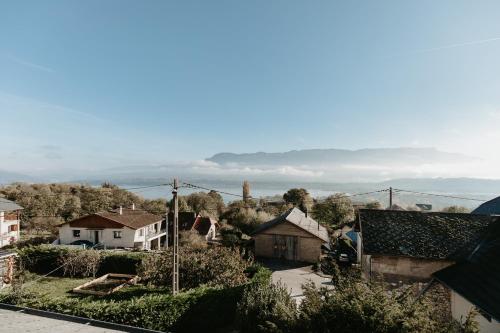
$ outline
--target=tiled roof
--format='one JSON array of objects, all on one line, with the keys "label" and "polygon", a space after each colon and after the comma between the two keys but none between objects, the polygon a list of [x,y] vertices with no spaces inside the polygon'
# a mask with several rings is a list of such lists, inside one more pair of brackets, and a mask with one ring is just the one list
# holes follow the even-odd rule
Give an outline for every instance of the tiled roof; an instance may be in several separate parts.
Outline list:
[{"label": "tiled roof", "polygon": [[[196,213],[192,212],[179,212],[178,215],[178,220],[179,230],[191,230],[192,227],[195,222],[196,218]],[[174,217],[173,212],[169,212],[168,216],[168,220],[169,226],[173,227],[173,223]]]},{"label": "tiled roof", "polygon": [[279,224],[289,222],[311,234],[314,236],[319,238],[325,242],[329,242],[329,238],[327,230],[316,221],[310,217],[305,215],[302,211],[296,208],[292,208],[280,216],[272,220],[261,225],[257,229],[253,234],[256,234],[275,226]]},{"label": "tiled roof", "polygon": [[192,227],[192,230],[196,230],[200,233],[198,234],[204,235],[208,234],[209,231],[212,225],[214,225],[218,226],[218,221],[213,218],[209,217],[204,217],[200,215],[199,214],[196,218],[195,222]]},{"label": "tiled roof", "polygon": [[491,224],[485,232],[478,245],[465,260],[433,274],[436,279],[459,294],[480,309],[485,312],[498,321],[500,321],[500,221],[498,220]]},{"label": "tiled roof", "polygon": [[144,211],[138,210],[126,209],[122,209],[122,214],[117,210],[106,212],[102,212],[95,214],[100,216],[111,220],[133,229],[139,229],[145,226],[161,221],[162,217]]},{"label": "tiled roof", "polygon": [[445,259],[455,259],[470,251],[476,246],[480,236],[491,221],[491,217],[483,215],[448,213],[404,211],[374,210],[363,209],[359,211],[356,228],[361,230],[362,235],[363,253],[396,256],[406,256],[420,258]]},{"label": "tiled roof", "polygon": [[498,197],[493,199],[482,204],[473,211],[472,213],[477,214],[496,215],[500,215],[500,197]]},{"label": "tiled roof", "polygon": [[11,211],[22,210],[23,208],[14,202],[6,199],[4,198],[0,198],[0,211]]}]

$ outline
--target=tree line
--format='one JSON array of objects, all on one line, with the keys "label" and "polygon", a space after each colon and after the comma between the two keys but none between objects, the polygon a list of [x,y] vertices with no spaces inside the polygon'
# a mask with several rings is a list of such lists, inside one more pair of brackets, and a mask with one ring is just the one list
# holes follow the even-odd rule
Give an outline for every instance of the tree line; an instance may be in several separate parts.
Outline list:
[{"label": "tree line", "polygon": [[[164,199],[148,199],[109,183],[104,183],[99,186],[93,186],[82,184],[37,184],[15,183],[0,188],[0,195],[21,205],[24,209],[21,216],[22,228],[29,233],[56,233],[58,225],[82,216],[123,207],[131,207],[133,203],[136,208],[158,215],[164,215],[168,210],[173,208],[173,203]],[[313,198],[305,188],[293,188],[284,193],[278,200],[255,199],[250,197],[248,183],[245,184],[244,199],[225,203],[221,195],[215,191],[193,193],[183,196],[179,196],[179,211],[189,211],[212,217],[218,220],[223,224],[237,229],[245,234],[249,234],[261,224],[270,220],[293,207],[297,207],[325,226],[333,228],[350,221],[354,218],[355,210],[352,202],[349,197],[341,193],[331,195],[325,198]],[[371,201],[364,204],[364,208],[381,209],[381,204],[377,201]],[[448,212],[466,212],[465,207],[451,206],[442,210]]]}]

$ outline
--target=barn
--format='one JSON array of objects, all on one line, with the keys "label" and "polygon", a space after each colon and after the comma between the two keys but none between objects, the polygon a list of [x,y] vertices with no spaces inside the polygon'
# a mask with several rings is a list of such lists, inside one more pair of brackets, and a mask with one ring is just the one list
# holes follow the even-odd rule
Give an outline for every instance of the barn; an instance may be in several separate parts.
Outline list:
[{"label": "barn", "polygon": [[285,259],[285,260],[305,262],[317,262],[321,254],[321,249],[322,245],[329,242],[329,237],[326,229],[306,214],[296,208],[292,208],[280,216],[272,220],[261,225],[252,235],[255,242],[255,254],[257,257]]}]

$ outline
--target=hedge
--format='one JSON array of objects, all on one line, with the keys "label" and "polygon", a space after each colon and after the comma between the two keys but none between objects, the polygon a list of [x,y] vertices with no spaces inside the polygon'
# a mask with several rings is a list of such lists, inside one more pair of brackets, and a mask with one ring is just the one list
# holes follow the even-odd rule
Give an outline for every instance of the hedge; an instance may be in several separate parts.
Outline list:
[{"label": "hedge", "polygon": [[[77,249],[61,246],[43,245],[37,246],[29,246],[18,250],[19,259],[24,269],[36,274],[46,274],[52,271],[61,265],[61,259],[70,251],[87,251],[82,249]],[[121,252],[101,250],[102,258],[97,275],[103,275],[108,273],[137,274],[137,268],[141,262],[143,257],[148,254],[141,252]],[[62,276],[63,270],[61,269],[51,273],[51,276]]]},{"label": "hedge", "polygon": [[152,294],[122,300],[87,297],[81,298],[53,297],[31,293],[27,294],[20,294],[0,295],[0,302],[11,303],[16,305],[89,318],[161,331],[188,332],[202,331],[207,332],[214,332],[220,329],[229,327],[234,324],[237,305],[242,296],[246,286],[253,283],[269,282],[271,272],[259,266],[252,279],[247,284],[225,289],[201,287],[173,296],[169,294]]}]

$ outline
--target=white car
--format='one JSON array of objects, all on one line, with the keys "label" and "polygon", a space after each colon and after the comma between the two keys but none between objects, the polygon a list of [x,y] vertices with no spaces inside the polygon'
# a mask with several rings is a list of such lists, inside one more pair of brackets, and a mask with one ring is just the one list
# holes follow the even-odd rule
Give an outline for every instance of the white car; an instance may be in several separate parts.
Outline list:
[{"label": "white car", "polygon": [[339,262],[349,262],[349,258],[347,254],[342,253],[342,254],[339,255]]}]

